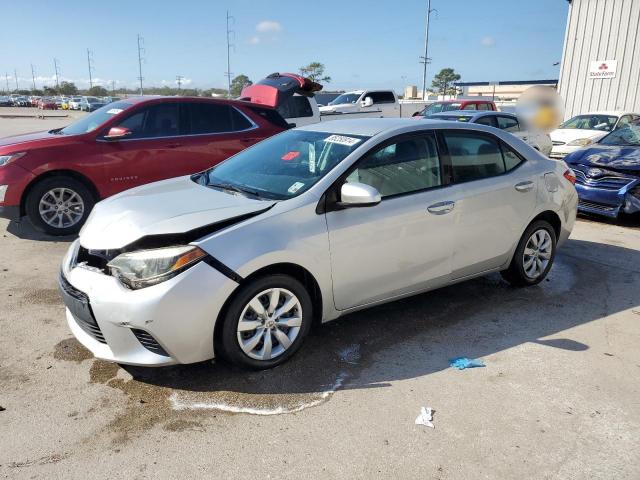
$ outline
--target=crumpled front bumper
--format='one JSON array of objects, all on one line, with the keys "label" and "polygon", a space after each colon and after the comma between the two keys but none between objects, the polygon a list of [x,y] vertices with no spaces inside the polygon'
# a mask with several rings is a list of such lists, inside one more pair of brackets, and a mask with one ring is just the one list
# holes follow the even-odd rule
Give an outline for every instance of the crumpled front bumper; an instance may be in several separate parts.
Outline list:
[{"label": "crumpled front bumper", "polygon": [[579,197],[578,209],[580,212],[601,215],[613,218],[618,217],[621,212],[631,214],[640,212],[640,179],[633,182],[618,190],[613,190],[583,185],[576,183],[576,187]]},{"label": "crumpled front bumper", "polygon": [[[114,277],[84,266],[72,265],[73,255],[67,255],[61,271],[61,285],[66,280],[73,290],[86,295],[95,324],[87,326],[87,322],[82,320],[77,309],[65,297],[67,321],[74,336],[98,358],[123,364],[157,366],[204,361],[214,357],[213,334],[216,320],[225,301],[238,285],[205,262],[200,262],[177,276],[160,284],[137,290],[131,290],[125,287]],[[149,341],[156,341],[158,346],[148,349]]]}]

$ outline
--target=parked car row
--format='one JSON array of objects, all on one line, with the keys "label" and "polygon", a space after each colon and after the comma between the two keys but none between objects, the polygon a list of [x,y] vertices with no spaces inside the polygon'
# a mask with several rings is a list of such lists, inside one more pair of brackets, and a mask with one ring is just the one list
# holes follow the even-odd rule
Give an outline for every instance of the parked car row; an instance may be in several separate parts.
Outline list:
[{"label": "parked car row", "polygon": [[90,112],[94,111],[107,104],[116,101],[118,97],[101,97],[83,96],[71,97],[57,96],[59,97],[46,96],[42,97],[38,96],[25,96],[14,95],[8,96],[0,97],[0,106],[29,107],[36,107],[42,109],[49,109],[78,110]]}]

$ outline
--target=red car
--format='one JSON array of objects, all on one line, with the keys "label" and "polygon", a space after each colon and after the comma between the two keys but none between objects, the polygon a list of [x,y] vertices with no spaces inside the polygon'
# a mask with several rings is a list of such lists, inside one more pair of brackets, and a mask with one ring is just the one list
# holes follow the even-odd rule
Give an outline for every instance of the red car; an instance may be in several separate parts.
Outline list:
[{"label": "red car", "polygon": [[497,108],[494,102],[489,100],[461,99],[453,99],[455,100],[438,101],[427,105],[422,111],[413,113],[413,117],[425,117],[432,114],[437,113],[458,110],[474,110],[497,111]]},{"label": "red car", "polygon": [[46,98],[42,98],[44,99],[40,99],[37,105],[38,108],[44,110],[48,109],[53,110],[57,110],[58,107],[54,99]]},{"label": "red car", "polygon": [[35,227],[50,234],[63,235],[77,232],[86,219],[95,202],[129,188],[164,179],[194,173],[208,168],[253,144],[288,128],[286,121],[271,107],[240,101],[193,97],[142,97],[118,101],[107,105],[66,127],[43,132],[0,139],[0,216],[14,220],[27,215]]}]

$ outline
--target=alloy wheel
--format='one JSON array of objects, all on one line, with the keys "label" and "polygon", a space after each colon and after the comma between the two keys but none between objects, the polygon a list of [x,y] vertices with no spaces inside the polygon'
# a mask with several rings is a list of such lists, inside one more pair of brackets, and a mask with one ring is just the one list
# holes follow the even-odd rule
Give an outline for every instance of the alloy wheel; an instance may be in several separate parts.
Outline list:
[{"label": "alloy wheel", "polygon": [[245,306],[240,316],[237,328],[237,340],[243,352],[252,359],[261,360],[270,360],[283,354],[293,343],[299,334],[302,324],[302,309],[300,300],[290,291],[282,288],[270,288],[255,295]]},{"label": "alloy wheel", "polygon": [[543,229],[537,229],[530,237],[525,247],[523,254],[523,268],[526,276],[531,279],[537,279],[546,269],[551,259],[553,246],[551,236],[547,230]]},{"label": "alloy wheel", "polygon": [[43,221],[50,226],[56,228],[66,228],[71,227],[78,223],[84,215],[85,205],[81,196],[73,190],[68,188],[59,187],[51,189],[44,194],[40,200],[38,207],[39,213]]}]

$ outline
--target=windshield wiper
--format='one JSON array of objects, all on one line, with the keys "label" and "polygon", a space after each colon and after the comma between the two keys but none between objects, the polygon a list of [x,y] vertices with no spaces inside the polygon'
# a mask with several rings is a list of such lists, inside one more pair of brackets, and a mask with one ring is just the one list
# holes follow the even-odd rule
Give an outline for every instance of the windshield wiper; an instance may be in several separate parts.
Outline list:
[{"label": "windshield wiper", "polygon": [[215,188],[218,188],[223,190],[232,191],[245,195],[248,195],[260,198],[262,197],[258,191],[246,188],[247,187],[240,187],[236,185],[229,183],[208,183],[208,186]]}]

